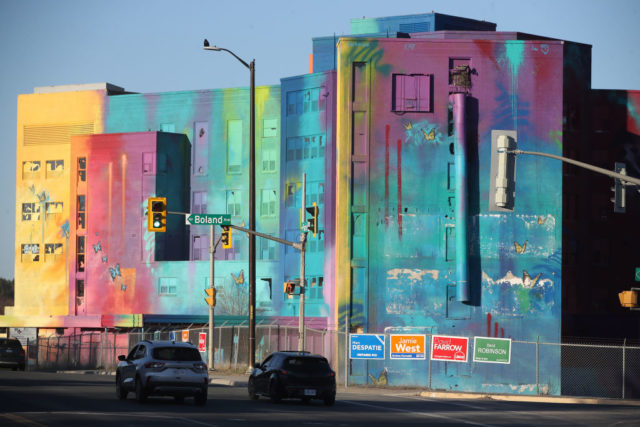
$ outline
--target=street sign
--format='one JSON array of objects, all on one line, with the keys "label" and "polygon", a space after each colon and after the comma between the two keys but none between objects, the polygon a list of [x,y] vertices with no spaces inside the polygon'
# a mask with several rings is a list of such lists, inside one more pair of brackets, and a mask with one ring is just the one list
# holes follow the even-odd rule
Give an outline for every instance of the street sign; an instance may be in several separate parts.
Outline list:
[{"label": "street sign", "polygon": [[473,362],[510,364],[511,344],[511,339],[497,338],[475,337],[474,340],[474,349]]},{"label": "street sign", "polygon": [[390,359],[401,359],[426,360],[426,335],[412,335],[403,334],[399,335],[390,335]]},{"label": "street sign", "polygon": [[640,267],[636,267],[635,272],[635,281],[640,281]]},{"label": "street sign", "polygon": [[350,352],[350,359],[385,359],[385,334],[349,334],[350,346],[349,344]]},{"label": "street sign", "polygon": [[467,362],[468,352],[468,337],[441,336],[435,335],[432,337],[431,352],[431,360],[438,360],[456,362]]},{"label": "street sign", "polygon": [[207,333],[203,332],[200,332],[199,335],[199,351],[202,352],[206,352],[206,341]]},{"label": "street sign", "polygon": [[185,224],[190,225],[231,225],[231,214],[190,214],[185,217]]}]

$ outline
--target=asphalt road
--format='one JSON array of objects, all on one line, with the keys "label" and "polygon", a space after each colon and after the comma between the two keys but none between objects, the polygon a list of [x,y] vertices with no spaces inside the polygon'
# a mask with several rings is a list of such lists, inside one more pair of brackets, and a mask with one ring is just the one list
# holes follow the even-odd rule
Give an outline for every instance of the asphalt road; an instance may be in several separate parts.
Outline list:
[{"label": "asphalt road", "polygon": [[488,400],[431,399],[417,396],[415,392],[372,389],[351,389],[347,392],[339,392],[335,406],[327,407],[320,400],[305,404],[297,400],[286,400],[276,404],[262,398],[257,401],[248,400],[246,388],[210,385],[208,403],[203,407],[194,406],[192,399],[186,399],[184,403],[176,403],[170,398],[151,398],[141,405],[134,400],[132,393],[126,401],[116,400],[113,376],[0,371],[0,426],[155,426],[239,426],[243,425],[278,426],[295,425],[328,426],[459,425],[494,426],[527,426],[531,425],[556,426],[639,426],[640,409],[636,406],[606,405],[562,404],[531,402],[511,402]]}]

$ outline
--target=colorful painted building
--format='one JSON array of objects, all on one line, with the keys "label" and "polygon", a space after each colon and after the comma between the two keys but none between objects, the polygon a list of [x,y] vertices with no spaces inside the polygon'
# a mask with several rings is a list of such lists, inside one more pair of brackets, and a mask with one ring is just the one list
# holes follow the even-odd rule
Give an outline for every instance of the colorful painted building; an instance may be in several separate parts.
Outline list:
[{"label": "colorful painted building", "polygon": [[[599,199],[574,178],[587,176],[556,162],[534,157],[518,157],[514,204],[501,208],[492,203],[491,145],[496,130],[516,133],[519,148],[589,161],[591,145],[606,152],[612,144],[625,151],[630,175],[640,175],[636,92],[591,91],[590,46],[516,32],[495,32],[496,24],[431,13],[352,21],[352,36],[314,38],[313,69],[309,74],[283,78],[279,86],[256,87],[256,205],[257,231],[297,242],[302,221],[302,174],[306,175],[306,207],[315,202],[320,211],[319,233],[308,238],[306,264],[306,324],[311,327],[336,331],[480,336],[556,343],[570,333],[563,314],[589,316],[585,305],[575,302],[585,276],[576,261],[588,257],[576,242],[602,243],[606,224],[601,224],[599,237],[589,236],[587,220],[577,215],[577,208]],[[40,89],[18,98],[15,306],[7,308],[0,325],[60,330],[147,327],[154,325],[207,322],[208,306],[201,300],[209,283],[209,246],[211,226],[185,226],[183,213],[228,213],[236,226],[248,224],[249,92],[246,88],[138,94],[108,84]],[[425,386],[432,377],[449,390],[536,393],[535,352],[524,352],[513,358],[511,370],[483,364],[441,362],[432,367],[427,381],[423,366],[403,360],[349,361],[349,382],[366,383],[384,378],[388,384]],[[299,279],[299,252],[265,239],[257,239],[256,317],[280,324],[298,324],[299,297],[282,292],[283,282]],[[248,241],[242,233],[232,232],[232,249],[215,252],[216,319],[232,322],[244,321],[248,313]],[[538,372],[545,394],[561,393],[561,353],[546,356]],[[167,197],[169,216],[166,233],[148,232],[146,199],[155,196]],[[604,258],[619,260],[617,267],[627,269],[633,257],[620,257],[611,238]],[[616,111],[615,118],[592,127],[594,111]],[[344,367],[344,340],[331,343],[337,364]],[[633,229],[624,236],[630,240],[639,232]]]}]

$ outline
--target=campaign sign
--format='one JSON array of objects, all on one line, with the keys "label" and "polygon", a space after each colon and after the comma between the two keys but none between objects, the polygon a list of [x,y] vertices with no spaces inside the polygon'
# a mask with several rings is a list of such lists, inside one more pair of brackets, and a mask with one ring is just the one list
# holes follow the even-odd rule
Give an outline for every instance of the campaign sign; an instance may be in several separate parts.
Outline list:
[{"label": "campaign sign", "polygon": [[390,359],[403,359],[426,360],[426,335],[408,335],[403,334],[399,335],[390,335]]},{"label": "campaign sign", "polygon": [[433,334],[431,348],[431,360],[438,360],[456,362],[467,362],[468,352],[468,337],[439,336]]},{"label": "campaign sign", "polygon": [[510,364],[511,344],[511,339],[497,338],[475,337],[474,340],[474,352],[473,361],[476,362]]},{"label": "campaign sign", "polygon": [[181,338],[182,336],[182,342],[189,342],[189,330],[183,330],[182,333]]},{"label": "campaign sign", "polygon": [[206,350],[206,341],[207,333],[201,332],[199,334],[199,351],[201,352],[205,352]]},{"label": "campaign sign", "polygon": [[385,334],[350,334],[349,337],[350,359],[385,359]]}]

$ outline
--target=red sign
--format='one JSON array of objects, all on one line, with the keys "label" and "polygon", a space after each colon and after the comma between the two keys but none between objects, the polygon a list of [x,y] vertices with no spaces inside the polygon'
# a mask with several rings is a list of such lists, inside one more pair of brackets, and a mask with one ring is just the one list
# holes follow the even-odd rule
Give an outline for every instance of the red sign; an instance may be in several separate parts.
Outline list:
[{"label": "red sign", "polygon": [[199,334],[199,351],[201,352],[205,352],[206,350],[206,341],[207,333],[201,332]]},{"label": "red sign", "polygon": [[468,338],[464,337],[442,336],[432,335],[431,350],[431,360],[440,360],[456,362],[467,362],[468,352]]}]

